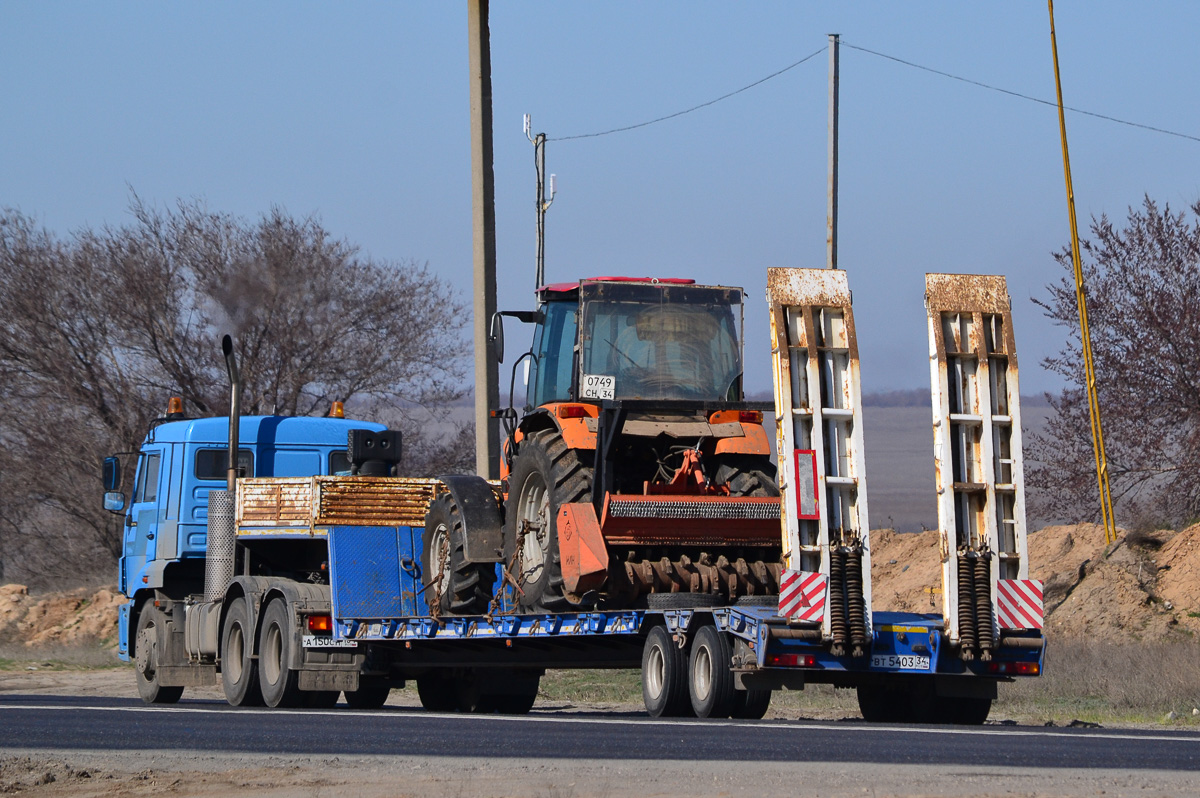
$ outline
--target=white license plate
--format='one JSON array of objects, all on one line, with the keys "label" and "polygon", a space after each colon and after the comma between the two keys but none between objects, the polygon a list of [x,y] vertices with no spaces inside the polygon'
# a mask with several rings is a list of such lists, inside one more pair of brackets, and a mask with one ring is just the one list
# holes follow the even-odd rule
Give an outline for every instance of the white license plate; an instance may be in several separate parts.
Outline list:
[{"label": "white license plate", "polygon": [[583,374],[581,382],[581,398],[594,399],[615,399],[615,377],[607,375],[591,375]]},{"label": "white license plate", "polygon": [[872,668],[880,668],[906,670],[930,670],[930,657],[915,655],[872,655]]},{"label": "white license plate", "polygon": [[352,649],[357,648],[358,642],[353,640],[339,639],[335,639],[329,636],[307,635],[302,635],[302,646],[305,648],[347,648]]}]

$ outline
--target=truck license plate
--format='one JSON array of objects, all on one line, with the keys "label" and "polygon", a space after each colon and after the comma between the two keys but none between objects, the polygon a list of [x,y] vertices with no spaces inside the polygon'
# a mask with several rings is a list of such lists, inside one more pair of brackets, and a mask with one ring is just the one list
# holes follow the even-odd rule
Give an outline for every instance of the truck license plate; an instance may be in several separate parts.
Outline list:
[{"label": "truck license plate", "polygon": [[930,670],[930,657],[915,655],[872,655],[872,667],[903,670]]},{"label": "truck license plate", "polygon": [[330,636],[306,635],[302,635],[302,646],[305,648],[357,648],[358,642],[354,640],[336,639]]}]

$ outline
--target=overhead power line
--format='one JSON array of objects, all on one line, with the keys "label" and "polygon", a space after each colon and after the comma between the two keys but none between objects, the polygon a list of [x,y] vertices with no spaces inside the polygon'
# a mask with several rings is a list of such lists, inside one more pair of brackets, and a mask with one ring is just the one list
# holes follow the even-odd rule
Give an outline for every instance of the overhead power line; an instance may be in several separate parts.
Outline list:
[{"label": "overhead power line", "polygon": [[746,91],[783,74],[806,62],[825,51],[828,47],[823,47],[793,63],[775,72],[738,89],[711,100],[681,111],[640,123],[598,132],[551,138],[546,139],[550,141],[565,141],[588,138],[593,138],[633,130],[676,118],[712,105]]},{"label": "overhead power line", "polygon": [[[1028,95],[968,78],[929,67],[842,41],[841,46],[866,53],[913,68],[1000,93],[1056,108],[1058,107],[1056,102]],[[1072,112],[1124,125],[1200,142],[1200,137],[1188,134],[1130,121],[1065,105],[1064,109]]]}]

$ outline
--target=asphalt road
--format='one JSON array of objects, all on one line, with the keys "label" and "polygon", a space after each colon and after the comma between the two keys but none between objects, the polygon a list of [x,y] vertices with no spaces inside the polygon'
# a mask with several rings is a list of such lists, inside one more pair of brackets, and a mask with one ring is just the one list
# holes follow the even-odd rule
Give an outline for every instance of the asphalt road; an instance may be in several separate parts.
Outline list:
[{"label": "asphalt road", "polygon": [[871,763],[905,765],[987,765],[993,767],[1148,770],[1194,773],[1200,770],[1200,734],[1185,732],[991,726],[971,728],[873,725],[860,722],[655,720],[639,714],[563,714],[536,712],[520,717],[432,714],[417,709],[391,708],[364,713],[347,709],[289,711],[233,708],[216,701],[186,701],[172,707],[148,707],[129,699],[2,695],[0,699],[0,749],[129,751],[140,749],[304,755],[388,755],[481,758],[510,756],[513,751],[535,752],[550,759],[779,762]]}]

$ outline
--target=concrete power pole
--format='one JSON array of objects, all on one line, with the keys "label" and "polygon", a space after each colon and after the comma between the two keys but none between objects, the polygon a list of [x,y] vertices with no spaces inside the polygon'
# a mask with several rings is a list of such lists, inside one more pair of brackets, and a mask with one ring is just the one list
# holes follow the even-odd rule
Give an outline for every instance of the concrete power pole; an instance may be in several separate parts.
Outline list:
[{"label": "concrete power pole", "polygon": [[499,477],[499,429],[497,420],[490,418],[489,411],[499,407],[498,364],[491,355],[487,337],[490,321],[497,308],[496,293],[496,256],[490,55],[488,0],[467,0],[468,13],[471,134],[473,246],[474,254],[474,316],[476,467],[478,475],[492,479]]},{"label": "concrete power pole", "polygon": [[837,269],[838,188],[838,133],[839,73],[839,51],[840,39],[839,34],[829,34],[829,103],[828,136],[828,199],[827,222],[827,268]]}]

